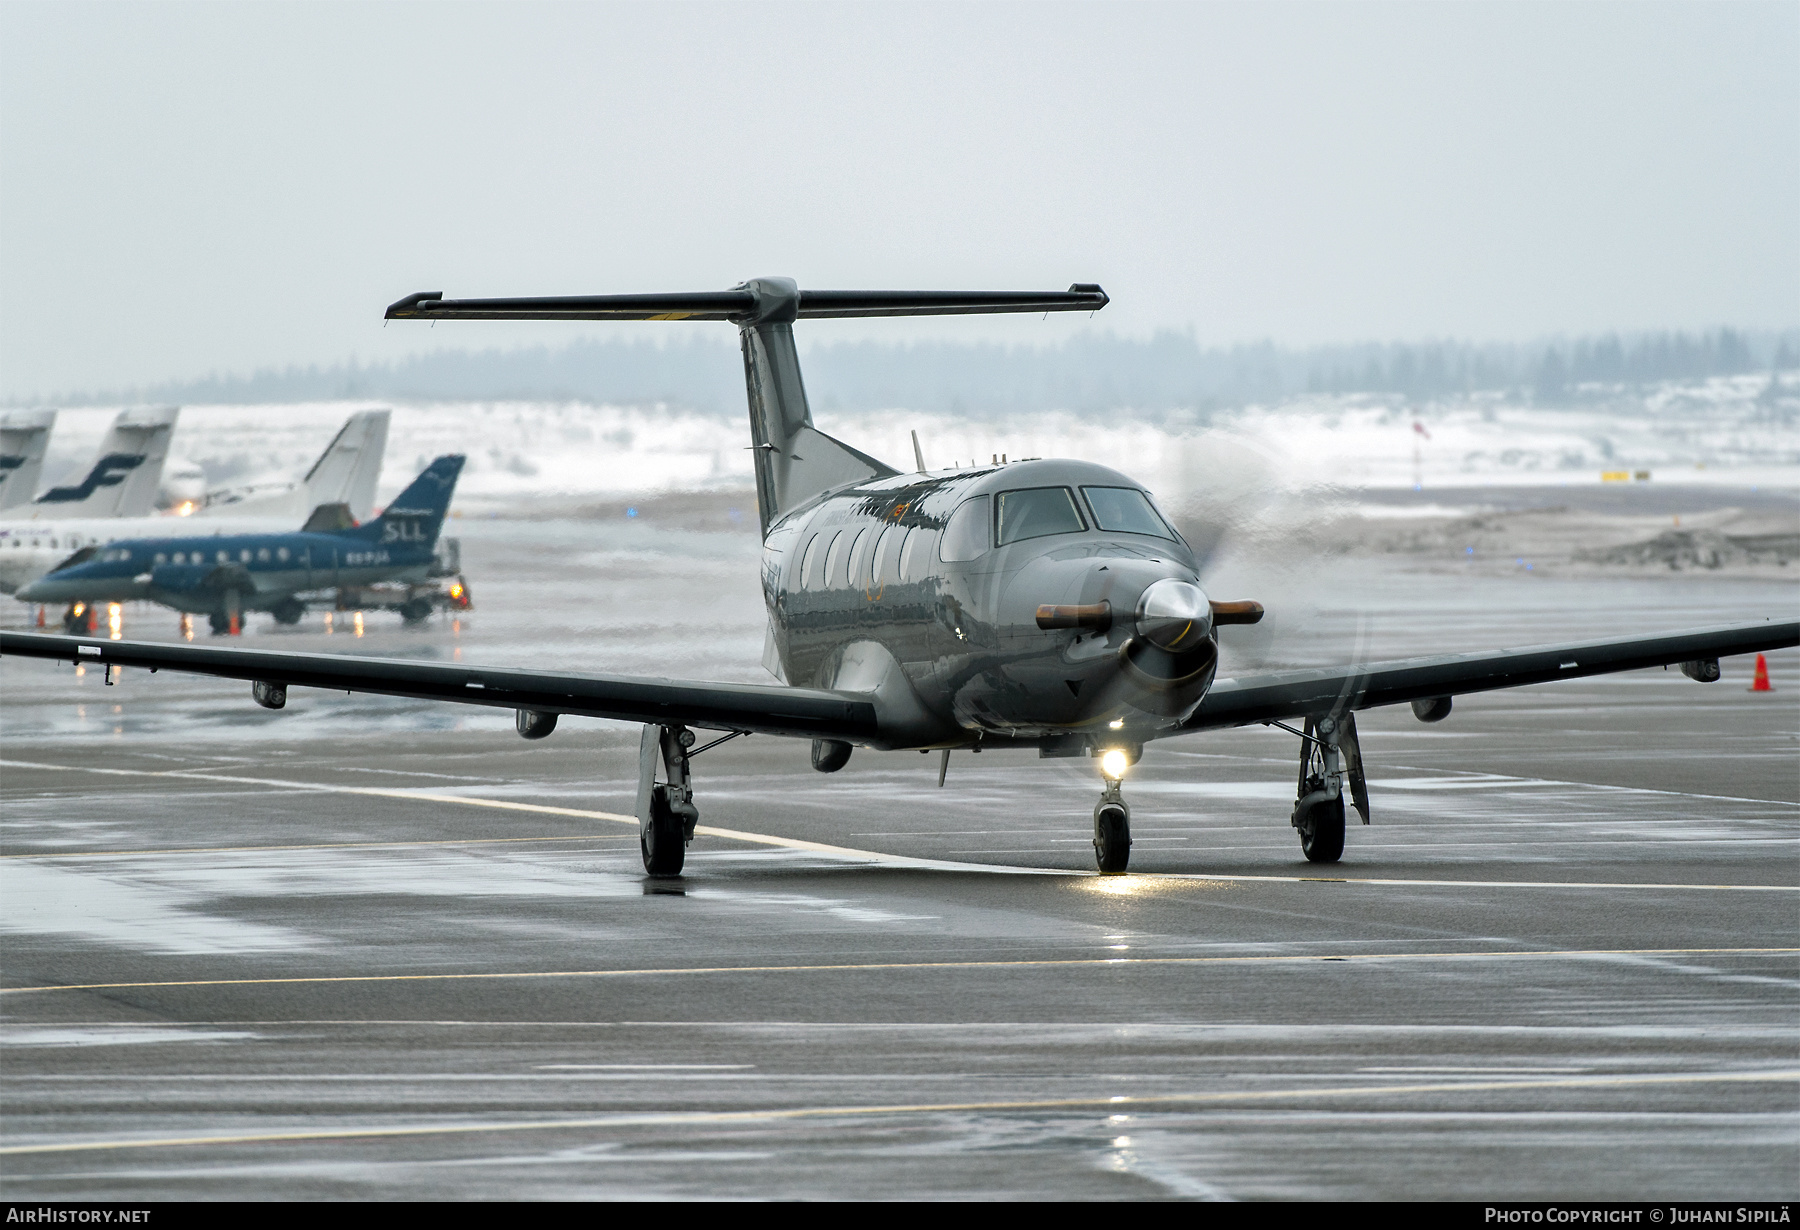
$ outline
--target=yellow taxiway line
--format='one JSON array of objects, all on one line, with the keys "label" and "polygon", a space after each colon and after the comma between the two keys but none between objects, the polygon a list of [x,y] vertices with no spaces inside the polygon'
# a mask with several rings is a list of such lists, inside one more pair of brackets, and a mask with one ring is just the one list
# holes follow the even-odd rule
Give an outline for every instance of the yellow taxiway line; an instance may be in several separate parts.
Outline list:
[{"label": "yellow taxiway line", "polygon": [[1456,951],[1451,952],[1282,954],[1182,957],[1025,958],[955,961],[841,963],[411,974],[308,976],[115,982],[0,988],[0,996],[40,994],[69,991],[233,986],[476,981],[710,975],[1073,967],[1269,965],[1332,962],[1415,961],[1474,961],[1500,959],[1557,959],[1800,954],[1800,947],[1736,947],[1639,949]]},{"label": "yellow taxiway line", "polygon": [[1083,1110],[1160,1109],[1263,1102],[1556,1090],[1737,1083],[1783,1083],[1800,1081],[1800,1069],[1472,1082],[1466,1081],[1368,1086],[1030,1100],[817,1107],[736,1111],[630,1113],[585,1119],[502,1121],[433,1125],[407,1125],[200,1136],[60,1142],[0,1147],[0,1155],[64,1153],[133,1149],[507,1133],[770,1122],[856,1117],[964,1113],[1005,1113]]}]

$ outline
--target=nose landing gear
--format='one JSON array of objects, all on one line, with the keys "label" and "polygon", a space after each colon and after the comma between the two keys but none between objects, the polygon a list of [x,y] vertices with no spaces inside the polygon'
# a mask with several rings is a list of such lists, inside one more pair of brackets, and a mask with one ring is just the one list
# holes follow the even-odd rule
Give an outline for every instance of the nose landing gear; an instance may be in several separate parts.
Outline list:
[{"label": "nose landing gear", "polygon": [[1133,746],[1108,748],[1100,756],[1100,766],[1105,783],[1103,794],[1094,811],[1094,846],[1098,870],[1104,874],[1122,873],[1127,869],[1131,842],[1129,828],[1130,809],[1122,797],[1122,779],[1128,767],[1138,759],[1141,747]]},{"label": "nose landing gear", "polygon": [[1130,809],[1122,798],[1120,780],[1108,779],[1102,796],[1094,811],[1094,845],[1097,869],[1104,874],[1122,873],[1127,870],[1131,844],[1129,825]]}]

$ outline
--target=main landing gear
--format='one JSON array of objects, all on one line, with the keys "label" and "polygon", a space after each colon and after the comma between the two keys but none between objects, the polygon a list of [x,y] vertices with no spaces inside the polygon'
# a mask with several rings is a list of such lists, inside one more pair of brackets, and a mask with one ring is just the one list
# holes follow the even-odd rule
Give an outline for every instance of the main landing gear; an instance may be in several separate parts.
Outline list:
[{"label": "main landing gear", "polygon": [[[693,757],[745,732],[733,731],[697,749],[695,733],[682,725],[647,725],[643,727],[640,745],[639,778],[636,814],[640,824],[640,845],[645,872],[654,877],[678,877],[684,865],[686,845],[692,841],[698,820],[698,810],[694,803],[690,766]],[[656,780],[659,759],[663,767],[664,781]]]},{"label": "main landing gear", "polygon": [[1352,800],[1364,824],[1369,823],[1369,803],[1353,713],[1338,716],[1306,717],[1302,739],[1296,801],[1290,822],[1298,832],[1306,859],[1316,863],[1337,862],[1342,856],[1345,840],[1344,785],[1349,785]]}]

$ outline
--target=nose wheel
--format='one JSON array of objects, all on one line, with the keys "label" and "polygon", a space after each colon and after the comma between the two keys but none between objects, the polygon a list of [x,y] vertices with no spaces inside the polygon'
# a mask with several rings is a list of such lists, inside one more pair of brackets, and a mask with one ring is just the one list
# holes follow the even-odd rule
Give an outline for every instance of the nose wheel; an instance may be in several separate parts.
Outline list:
[{"label": "nose wheel", "polygon": [[1097,869],[1103,874],[1124,873],[1128,867],[1131,843],[1129,825],[1130,809],[1122,798],[1119,782],[1108,781],[1106,789],[1094,812],[1094,846]]}]

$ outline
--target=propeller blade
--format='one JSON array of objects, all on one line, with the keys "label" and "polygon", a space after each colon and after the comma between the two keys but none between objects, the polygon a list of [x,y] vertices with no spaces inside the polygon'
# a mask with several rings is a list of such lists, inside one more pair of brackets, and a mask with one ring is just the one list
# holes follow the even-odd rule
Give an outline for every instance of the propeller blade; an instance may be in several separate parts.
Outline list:
[{"label": "propeller blade", "polygon": [[1104,632],[1112,625],[1112,608],[1108,601],[1101,602],[1085,605],[1066,605],[1044,604],[1037,607],[1036,618],[1037,627],[1044,630],[1075,628],[1086,628]]},{"label": "propeller blade", "polygon": [[1262,619],[1265,612],[1261,603],[1245,600],[1225,602],[1215,601],[1210,602],[1214,625],[1241,624],[1256,624]]}]

